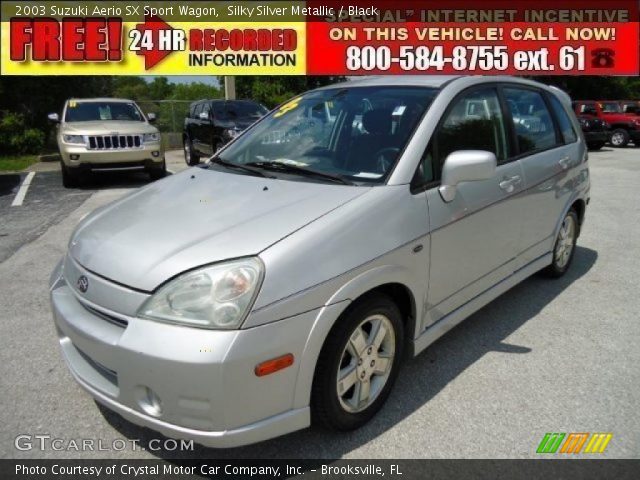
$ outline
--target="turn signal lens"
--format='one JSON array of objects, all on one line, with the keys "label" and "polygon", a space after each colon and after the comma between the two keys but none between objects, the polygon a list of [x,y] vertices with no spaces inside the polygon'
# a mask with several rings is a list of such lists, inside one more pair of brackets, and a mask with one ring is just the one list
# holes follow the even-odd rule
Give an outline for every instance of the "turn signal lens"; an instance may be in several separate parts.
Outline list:
[{"label": "turn signal lens", "polygon": [[294,355],[289,353],[280,357],[275,358],[261,363],[256,366],[254,371],[256,376],[260,377],[265,376],[286,368],[294,364]]}]

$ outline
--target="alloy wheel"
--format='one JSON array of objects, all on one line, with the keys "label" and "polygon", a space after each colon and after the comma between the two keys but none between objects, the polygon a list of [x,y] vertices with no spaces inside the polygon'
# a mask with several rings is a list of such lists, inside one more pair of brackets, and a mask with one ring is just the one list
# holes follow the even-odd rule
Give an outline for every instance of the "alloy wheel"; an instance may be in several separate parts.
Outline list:
[{"label": "alloy wheel", "polygon": [[566,266],[570,259],[574,247],[575,229],[575,224],[574,217],[567,215],[564,220],[560,230],[554,255],[557,266],[562,269]]},{"label": "alloy wheel", "polygon": [[611,142],[614,146],[618,147],[624,144],[625,139],[623,134],[621,133],[614,133],[611,138]]},{"label": "alloy wheel", "polygon": [[381,314],[376,314],[366,318],[352,333],[342,354],[336,377],[336,390],[340,404],[345,411],[352,413],[363,411],[374,402],[388,381],[392,368],[395,352],[395,331],[390,319]]}]

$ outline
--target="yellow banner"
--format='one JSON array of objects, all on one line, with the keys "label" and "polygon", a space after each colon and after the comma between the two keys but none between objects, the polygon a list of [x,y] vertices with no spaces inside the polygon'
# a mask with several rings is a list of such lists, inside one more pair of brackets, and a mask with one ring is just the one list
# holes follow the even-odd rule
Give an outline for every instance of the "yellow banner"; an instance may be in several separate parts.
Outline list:
[{"label": "yellow banner", "polygon": [[[291,3],[269,2],[271,10],[262,10],[263,15],[271,15],[278,21],[266,22],[256,20],[259,4],[255,2],[187,2],[167,10],[172,2],[147,2],[156,6],[154,11],[141,2],[136,16],[130,13],[125,2],[60,2],[54,11],[49,2],[2,2],[0,65],[2,75],[277,75],[302,75],[306,73],[306,25],[302,16],[293,16],[290,7],[277,13],[275,9]],[[208,15],[194,15],[192,22],[185,19],[187,10],[177,10],[180,5],[207,11]],[[173,13],[165,18],[157,14],[169,11]],[[252,8],[257,10],[241,10],[241,6]],[[113,4],[118,10],[106,9]],[[97,11],[105,16],[94,16]]]}]

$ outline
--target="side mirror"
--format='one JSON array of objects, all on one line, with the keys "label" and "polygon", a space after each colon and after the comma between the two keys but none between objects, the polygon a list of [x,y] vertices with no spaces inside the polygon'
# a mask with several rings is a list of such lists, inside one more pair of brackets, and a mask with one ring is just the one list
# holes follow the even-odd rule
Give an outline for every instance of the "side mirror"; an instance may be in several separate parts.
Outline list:
[{"label": "side mirror", "polygon": [[486,180],[494,177],[496,172],[497,161],[494,153],[486,151],[474,150],[463,150],[451,153],[446,159],[443,167],[441,185],[439,188],[440,195],[445,202],[451,202],[455,197],[457,189],[457,185],[462,182]]},{"label": "side mirror", "polygon": [[59,115],[56,113],[52,113],[48,114],[48,119],[53,122],[55,123],[59,123],[60,119],[59,120]]},{"label": "side mirror", "polygon": [[149,112],[151,113],[147,113],[147,118],[148,122],[152,123],[156,121],[157,117],[155,113]]},{"label": "side mirror", "polygon": [[199,119],[202,120],[206,121],[210,120],[209,113],[207,112],[201,112],[198,116]]}]

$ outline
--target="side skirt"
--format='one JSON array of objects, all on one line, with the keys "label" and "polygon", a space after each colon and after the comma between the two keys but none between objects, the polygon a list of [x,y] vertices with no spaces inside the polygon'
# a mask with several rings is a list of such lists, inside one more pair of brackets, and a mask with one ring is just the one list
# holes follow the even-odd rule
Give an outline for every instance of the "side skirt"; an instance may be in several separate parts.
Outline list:
[{"label": "side skirt", "polygon": [[516,285],[552,263],[552,253],[547,253],[518,270],[511,275],[458,308],[445,316],[434,324],[426,329],[413,343],[413,356],[417,355],[443,335],[471,315]]}]

